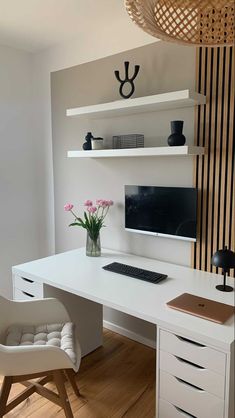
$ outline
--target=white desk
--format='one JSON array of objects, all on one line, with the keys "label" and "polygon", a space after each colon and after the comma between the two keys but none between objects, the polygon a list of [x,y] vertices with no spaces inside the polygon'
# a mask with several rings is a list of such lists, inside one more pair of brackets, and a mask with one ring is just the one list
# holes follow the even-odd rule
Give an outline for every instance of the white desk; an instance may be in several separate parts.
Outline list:
[{"label": "white desk", "polygon": [[[145,320],[157,325],[157,401],[156,416],[160,418],[180,418],[194,416],[198,418],[234,418],[232,389],[233,385],[234,317],[225,324],[221,325],[172,310],[166,306],[166,302],[184,292],[191,293],[233,305],[235,292],[223,293],[216,290],[215,285],[221,282],[222,277],[217,275],[137,256],[105,250],[99,258],[86,257],[84,249],[79,249],[13,267],[14,293],[16,299],[31,299],[35,297],[54,296],[60,298],[67,307],[77,327],[84,356],[102,344],[102,305],[106,306]],[[167,274],[168,279],[156,285],[106,271],[101,268],[112,261],[116,261]],[[228,279],[229,284],[234,285],[234,279]],[[184,341],[181,337],[191,340]],[[196,345],[192,342],[201,343]]]}]

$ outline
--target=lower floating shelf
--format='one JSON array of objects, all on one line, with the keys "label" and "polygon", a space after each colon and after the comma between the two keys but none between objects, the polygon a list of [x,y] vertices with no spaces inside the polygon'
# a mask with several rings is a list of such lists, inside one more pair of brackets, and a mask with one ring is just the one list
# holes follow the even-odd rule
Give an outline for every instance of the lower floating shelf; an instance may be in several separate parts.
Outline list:
[{"label": "lower floating shelf", "polygon": [[203,155],[205,150],[204,147],[192,146],[168,146],[164,147],[152,147],[140,148],[118,149],[106,149],[102,150],[80,151],[68,151],[67,157],[71,158],[98,158],[137,157],[146,157],[169,156],[182,156],[199,155]]}]

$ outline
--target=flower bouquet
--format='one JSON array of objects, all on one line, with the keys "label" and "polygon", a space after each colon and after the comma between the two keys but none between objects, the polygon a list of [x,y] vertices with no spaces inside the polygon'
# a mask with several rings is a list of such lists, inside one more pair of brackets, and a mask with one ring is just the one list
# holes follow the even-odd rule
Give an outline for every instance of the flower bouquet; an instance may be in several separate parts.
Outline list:
[{"label": "flower bouquet", "polygon": [[83,219],[77,216],[73,210],[74,204],[68,203],[64,206],[64,210],[71,213],[74,217],[74,221],[68,226],[78,226],[83,228],[87,230],[86,255],[89,256],[101,256],[100,234],[100,230],[104,226],[104,220],[107,215],[109,209],[113,204],[113,200],[108,200],[100,199],[96,201],[95,206],[91,200],[86,200],[84,204],[85,208],[84,215]]}]

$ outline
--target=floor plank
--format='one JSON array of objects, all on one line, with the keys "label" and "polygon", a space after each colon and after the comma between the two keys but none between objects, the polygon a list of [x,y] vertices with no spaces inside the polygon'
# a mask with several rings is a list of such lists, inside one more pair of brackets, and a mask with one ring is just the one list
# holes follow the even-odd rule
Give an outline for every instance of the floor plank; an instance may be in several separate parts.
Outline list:
[{"label": "floor plank", "polygon": [[[69,382],[66,385],[73,412],[75,418],[153,418],[155,415],[155,350],[142,345],[110,331],[104,329],[104,345],[91,354],[82,359],[81,366],[77,378],[78,384],[82,397],[78,399],[73,392]],[[64,418],[64,414],[60,407],[57,406],[36,394],[33,394],[28,401],[23,403],[5,416],[9,418]],[[16,384],[12,390],[10,398],[20,392],[23,386]],[[48,388],[55,390],[54,384],[47,384]],[[0,383],[3,381],[0,376]]]}]

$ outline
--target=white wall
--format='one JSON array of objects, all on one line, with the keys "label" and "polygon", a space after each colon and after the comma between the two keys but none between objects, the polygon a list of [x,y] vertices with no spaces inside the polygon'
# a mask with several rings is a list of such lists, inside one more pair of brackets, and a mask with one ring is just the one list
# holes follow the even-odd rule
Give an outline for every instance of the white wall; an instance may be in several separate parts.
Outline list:
[{"label": "white wall", "polygon": [[36,139],[33,123],[33,100],[31,55],[21,51],[6,47],[0,46],[0,294],[10,297],[12,296],[11,275],[11,265],[34,259],[40,256],[38,235],[39,227],[38,218],[40,197],[37,188],[39,177],[37,171],[37,155],[35,151]]},{"label": "white wall", "polygon": [[67,68],[140,46],[156,42],[157,40],[143,32],[135,25],[130,20],[124,9],[120,7],[120,15],[115,17],[114,21],[107,21],[106,25],[98,25],[96,29],[88,27],[87,32],[82,34],[78,39],[57,46],[32,56],[33,70],[33,80],[36,114],[34,127],[38,137],[39,151],[38,163],[41,168],[40,174],[41,178],[40,190],[40,194],[44,196],[43,207],[40,213],[40,249],[44,255],[51,254],[55,251],[54,210],[54,195],[53,174],[52,151],[51,120],[51,107],[50,76],[51,72]]},{"label": "white wall", "polygon": [[[62,209],[65,201],[82,202],[87,198],[109,197],[116,202],[108,221],[109,227],[102,230],[103,245],[109,248],[131,252],[179,264],[190,265],[191,251],[191,242],[162,238],[124,232],[123,185],[134,184],[168,186],[193,186],[193,157],[152,158],[130,159],[80,160],[67,158],[67,150],[81,149],[87,131],[111,141],[112,135],[130,133],[144,133],[146,146],[159,146],[167,144],[167,137],[170,133],[170,120],[185,120],[184,133],[190,146],[194,141],[194,107],[167,110],[153,113],[91,120],[66,117],[66,108],[115,100],[119,99],[119,86],[113,74],[114,69],[119,67],[125,61],[140,64],[140,72],[135,83],[136,88],[134,97],[194,88],[195,72],[195,49],[163,42],[158,43],[130,50],[91,62],[52,73],[53,145],[56,229],[56,251],[62,251],[84,245],[84,238],[82,233],[67,227],[68,219]],[[183,72],[180,63],[185,62]]]},{"label": "white wall", "polygon": [[54,199],[52,153],[51,120],[50,72],[65,68],[149,43],[156,41],[137,28],[130,20],[122,7],[119,15],[112,21],[107,21],[107,25],[100,25],[94,30],[88,26],[87,32],[80,34],[79,38],[34,55],[12,48],[0,46],[0,195],[1,199],[0,210],[0,293],[8,297],[12,297],[11,280],[11,265],[51,254],[55,251],[54,232]]}]

